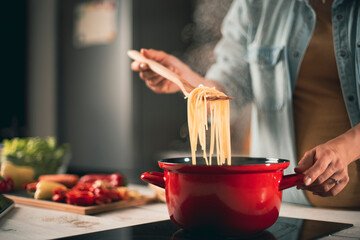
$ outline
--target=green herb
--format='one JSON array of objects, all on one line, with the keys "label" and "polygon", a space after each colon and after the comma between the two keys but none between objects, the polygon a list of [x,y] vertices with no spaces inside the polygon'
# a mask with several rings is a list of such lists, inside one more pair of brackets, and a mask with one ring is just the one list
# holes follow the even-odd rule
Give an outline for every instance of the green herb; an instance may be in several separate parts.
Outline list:
[{"label": "green herb", "polygon": [[10,140],[5,139],[3,142],[4,146],[1,153],[2,157],[2,161],[10,161],[14,164],[20,166],[28,166],[32,167],[35,171],[36,177],[43,174],[50,174],[55,173],[58,169],[63,163],[64,159],[70,151],[70,147],[69,144],[62,144],[61,146],[57,146],[57,140],[53,137],[48,137],[44,139],[39,137],[35,137],[33,138],[14,138]]}]

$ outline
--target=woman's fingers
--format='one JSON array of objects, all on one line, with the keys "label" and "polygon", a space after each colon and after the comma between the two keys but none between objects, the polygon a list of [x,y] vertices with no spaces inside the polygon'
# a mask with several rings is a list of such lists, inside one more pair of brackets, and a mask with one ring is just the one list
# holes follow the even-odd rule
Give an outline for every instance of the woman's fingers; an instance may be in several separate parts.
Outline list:
[{"label": "woman's fingers", "polygon": [[143,71],[139,73],[141,79],[146,80],[148,80],[154,82],[157,80],[161,79],[161,80],[165,79],[165,78],[161,76],[150,70],[146,70],[148,71]]},{"label": "woman's fingers", "polygon": [[134,71],[140,72],[139,73],[140,78],[144,80],[145,81],[147,86],[151,86],[155,87],[156,86],[164,80],[165,80],[163,77],[156,73],[152,71],[146,63],[142,63],[137,61],[135,61],[131,63],[131,69]]},{"label": "woman's fingers", "polygon": [[302,188],[303,190],[307,190],[312,192],[316,195],[323,196],[321,197],[333,196],[337,195],[339,192],[343,190],[348,182],[348,177],[344,173],[342,177],[340,174],[335,174],[329,178],[321,184],[315,184],[315,183],[307,187]]},{"label": "woman's fingers", "polygon": [[139,72],[149,70],[149,68],[147,64],[145,63],[144,63],[137,61],[133,61],[131,64],[131,70]]},{"label": "woman's fingers", "polygon": [[175,92],[178,90],[176,88],[172,88],[172,85],[166,84],[166,81],[163,79],[156,84],[153,83],[153,81],[145,81],[146,84],[148,88],[149,88],[153,91],[157,93],[161,93],[168,92],[166,93]]},{"label": "woman's fingers", "polygon": [[322,145],[316,148],[315,153],[314,165],[306,171],[306,177],[311,178],[312,180],[309,185],[314,182],[317,184],[320,184],[335,174],[340,174],[343,176],[347,170],[347,166],[343,162],[340,156],[334,151],[330,148],[325,148],[327,147]]},{"label": "woman's fingers", "polygon": [[341,182],[339,184],[335,184],[334,187],[333,187],[329,190],[328,191],[314,192],[316,194],[323,197],[328,197],[337,195],[339,193],[345,188],[346,184],[347,183]]},{"label": "woman's fingers", "polygon": [[157,93],[160,93],[161,91],[161,87],[158,85],[153,85],[151,81],[145,81],[146,86],[153,91]]},{"label": "woman's fingers", "polygon": [[[315,149],[312,149],[304,154],[304,155],[294,170],[298,173],[304,173],[305,175],[304,180],[304,184],[307,185],[311,184],[313,180],[312,178],[307,175],[307,170],[313,166],[314,165],[315,157],[315,153],[316,153]],[[305,173],[306,171],[306,175]]]},{"label": "woman's fingers", "polygon": [[323,183],[335,175],[337,170],[338,169],[334,168],[334,164],[330,162],[330,163],[327,167],[316,179],[313,183],[316,185],[319,185]]},{"label": "woman's fingers", "polygon": [[153,79],[149,80],[145,80],[147,86],[155,87],[159,87],[159,86],[164,84],[164,81],[165,79],[161,77],[154,77]]},{"label": "woman's fingers", "polygon": [[158,62],[162,63],[168,59],[169,55],[162,51],[160,51],[152,49],[141,49],[140,52],[144,57],[151,59]]}]

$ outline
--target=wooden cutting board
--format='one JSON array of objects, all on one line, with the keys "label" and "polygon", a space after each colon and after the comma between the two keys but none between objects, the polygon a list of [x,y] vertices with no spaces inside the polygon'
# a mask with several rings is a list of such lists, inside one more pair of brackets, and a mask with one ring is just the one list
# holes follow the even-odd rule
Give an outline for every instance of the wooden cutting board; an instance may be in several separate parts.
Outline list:
[{"label": "wooden cutting board", "polygon": [[48,200],[40,200],[36,199],[26,196],[26,193],[18,193],[14,194],[2,194],[11,199],[16,203],[30,206],[50,209],[80,214],[87,215],[109,211],[117,209],[120,209],[144,205],[153,202],[157,201],[156,197],[144,196],[135,199],[129,200],[124,200],[116,202],[101,205],[87,206],[79,206],[56,202]]}]

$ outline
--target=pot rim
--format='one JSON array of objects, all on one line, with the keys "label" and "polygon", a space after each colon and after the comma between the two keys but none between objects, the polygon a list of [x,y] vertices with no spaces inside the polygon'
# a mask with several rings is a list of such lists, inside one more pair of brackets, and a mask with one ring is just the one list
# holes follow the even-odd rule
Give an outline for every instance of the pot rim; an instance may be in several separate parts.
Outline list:
[{"label": "pot rim", "polygon": [[[288,167],[291,161],[287,160],[278,158],[252,157],[234,156],[232,158],[232,163],[237,163],[241,162],[245,164],[239,165],[225,165],[221,166],[215,165],[204,165],[204,161],[202,157],[197,157],[197,162],[202,161],[201,165],[192,165],[191,161],[191,157],[187,157],[169,158],[158,161],[159,166],[165,171],[173,172],[190,173],[198,173],[209,174],[220,173],[224,174],[231,173],[256,173],[267,172],[282,171]],[[216,157],[213,158],[213,162],[216,161]]]}]

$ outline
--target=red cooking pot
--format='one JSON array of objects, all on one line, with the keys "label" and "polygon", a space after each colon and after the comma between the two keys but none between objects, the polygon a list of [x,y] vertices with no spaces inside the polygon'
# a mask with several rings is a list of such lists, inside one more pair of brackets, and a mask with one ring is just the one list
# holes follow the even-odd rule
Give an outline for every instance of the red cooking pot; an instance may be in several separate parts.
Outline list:
[{"label": "red cooking pot", "polygon": [[282,196],[282,190],[300,184],[303,180],[303,174],[295,174],[283,176],[283,170],[289,166],[289,160],[266,158],[232,157],[231,166],[205,165],[204,158],[197,158],[197,165],[192,165],[191,158],[175,158],[162,160],[158,162],[164,173],[156,172],[146,172],[141,175],[142,180],[160,187],[165,188],[167,206],[171,220],[181,228],[191,231],[203,231],[226,235],[249,235],[257,233],[273,225],[278,218]]}]

